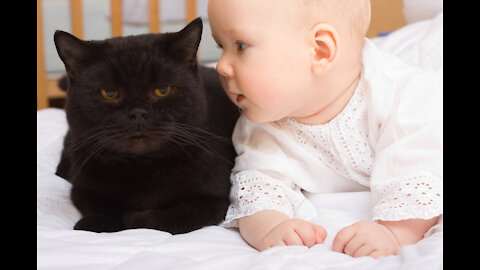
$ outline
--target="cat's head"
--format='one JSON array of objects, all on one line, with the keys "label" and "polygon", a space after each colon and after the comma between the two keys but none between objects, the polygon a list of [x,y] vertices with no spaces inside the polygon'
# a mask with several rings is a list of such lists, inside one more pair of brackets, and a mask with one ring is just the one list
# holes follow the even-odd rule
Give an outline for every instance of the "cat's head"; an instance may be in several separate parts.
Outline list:
[{"label": "cat's head", "polygon": [[109,141],[102,146],[125,152],[140,153],[156,150],[168,141],[172,125],[196,126],[205,120],[206,110],[205,98],[198,72],[196,56],[202,33],[202,23],[199,17],[177,33],[147,34],[135,36],[117,37],[99,41],[83,41],[63,31],[55,31],[54,39],[58,54],[65,65],[68,81],[66,112],[71,132],[77,138],[87,138],[100,137],[95,142],[100,140]]}]

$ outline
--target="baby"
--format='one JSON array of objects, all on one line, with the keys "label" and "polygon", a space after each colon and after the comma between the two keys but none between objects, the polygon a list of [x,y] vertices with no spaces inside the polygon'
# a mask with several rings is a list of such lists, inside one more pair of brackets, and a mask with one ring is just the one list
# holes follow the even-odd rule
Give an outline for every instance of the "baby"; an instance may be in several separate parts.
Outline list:
[{"label": "baby", "polygon": [[227,227],[238,227],[244,240],[259,251],[275,246],[290,245],[304,245],[310,247],[324,242],[327,233],[323,227],[308,221],[315,216],[315,209],[301,192],[322,193],[345,192],[370,190],[372,197],[372,221],[361,221],[341,229],[333,240],[332,249],[354,257],[367,256],[377,257],[397,254],[402,246],[418,242],[443,217],[443,156],[442,83],[440,79],[419,69],[408,65],[396,57],[383,52],[365,37],[370,21],[370,0],[209,0],[208,12],[213,38],[224,51],[216,66],[226,93],[243,112],[234,131],[233,140],[238,155],[232,173],[231,205],[228,210],[225,223]]}]

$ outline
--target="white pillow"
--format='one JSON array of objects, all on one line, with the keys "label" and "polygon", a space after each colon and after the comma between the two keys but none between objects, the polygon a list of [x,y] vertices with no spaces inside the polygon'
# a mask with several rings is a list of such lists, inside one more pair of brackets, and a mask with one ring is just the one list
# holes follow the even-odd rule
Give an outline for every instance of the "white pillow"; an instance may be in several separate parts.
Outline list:
[{"label": "white pillow", "polygon": [[419,21],[433,18],[440,13],[443,9],[443,0],[403,0],[404,7],[403,12],[406,20],[408,24]]}]

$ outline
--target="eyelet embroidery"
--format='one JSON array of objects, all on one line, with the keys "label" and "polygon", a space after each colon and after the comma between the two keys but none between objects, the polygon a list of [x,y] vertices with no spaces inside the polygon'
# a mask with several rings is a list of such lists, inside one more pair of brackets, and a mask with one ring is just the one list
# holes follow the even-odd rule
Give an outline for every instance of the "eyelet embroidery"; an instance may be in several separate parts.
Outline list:
[{"label": "eyelet embroidery", "polygon": [[366,100],[363,88],[359,85],[351,99],[342,112],[329,122],[321,125],[308,125],[298,122],[292,118],[288,118],[278,121],[280,126],[285,129],[293,135],[298,143],[327,166],[339,174],[368,186],[368,184],[374,161],[374,152],[369,143],[366,103]]},{"label": "eyelet embroidery", "polygon": [[398,220],[412,218],[419,218],[428,219],[437,215],[443,211],[443,186],[441,181],[437,181],[434,176],[427,172],[422,173],[410,176],[399,178],[394,181],[389,181],[387,185],[372,185],[371,190],[372,190],[373,214],[374,219],[389,220]]},{"label": "eyelet embroidery", "polygon": [[268,176],[256,171],[244,171],[232,176],[232,185],[230,195],[231,204],[228,209],[225,220],[226,224],[231,222],[241,217],[251,215],[258,211],[269,209],[282,212],[291,217],[294,217],[294,212],[301,204],[305,198],[300,192],[300,189],[294,185],[290,187],[285,185],[279,181],[273,179]]}]

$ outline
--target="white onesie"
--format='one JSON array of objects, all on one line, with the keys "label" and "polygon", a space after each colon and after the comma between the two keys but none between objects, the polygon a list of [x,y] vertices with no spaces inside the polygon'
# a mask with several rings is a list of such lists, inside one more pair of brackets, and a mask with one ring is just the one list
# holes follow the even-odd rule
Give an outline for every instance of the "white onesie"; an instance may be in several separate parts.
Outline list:
[{"label": "white onesie", "polygon": [[366,38],[361,58],[362,70],[358,85],[351,99],[342,112],[329,122],[321,125],[305,125],[289,117],[273,123],[253,123],[242,115],[238,121],[233,134],[233,142],[238,155],[231,176],[231,204],[226,214],[225,227],[238,227],[237,219],[265,209],[281,211],[290,217],[300,217],[308,220],[316,215],[316,210],[302,194],[302,190],[314,193],[346,192],[372,190],[372,219],[393,221],[414,218],[430,219],[443,213],[443,83],[441,77],[409,65],[398,58],[380,50]]}]

